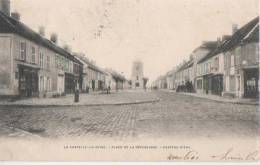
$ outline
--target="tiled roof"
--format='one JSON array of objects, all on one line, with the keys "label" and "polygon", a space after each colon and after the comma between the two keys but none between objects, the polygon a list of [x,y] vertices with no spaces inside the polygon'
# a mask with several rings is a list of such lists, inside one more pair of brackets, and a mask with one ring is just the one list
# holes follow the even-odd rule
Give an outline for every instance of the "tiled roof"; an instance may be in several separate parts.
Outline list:
[{"label": "tiled roof", "polygon": [[87,64],[87,67],[93,70],[103,74],[106,74],[104,70],[99,67],[91,62],[86,58],[81,55],[75,54],[74,54],[76,58],[78,58],[83,62]]},{"label": "tiled roof", "polygon": [[119,73],[115,71],[110,69],[111,70],[107,70],[107,72],[109,72],[115,80],[126,81],[126,78],[121,74],[119,74]]},{"label": "tiled roof", "polygon": [[71,60],[80,64],[82,64],[79,60],[75,59],[71,54],[62,48],[58,46],[49,40],[43,37],[37,33],[21,22],[7,15],[0,11],[0,33],[15,33],[25,38],[43,46]]},{"label": "tiled roof", "polygon": [[259,42],[259,17],[257,17],[245,25],[241,28],[229,38],[221,43],[219,45],[217,48],[209,52],[205,57],[201,59],[198,63],[201,63],[214,56],[222,52],[226,52],[233,49],[239,45],[243,42]]},{"label": "tiled roof", "polygon": [[166,73],[166,76],[173,76],[176,70],[174,69],[170,70],[170,71]]},{"label": "tiled roof", "polygon": [[238,30],[237,32],[232,35],[231,39],[226,42],[222,45],[222,48],[224,52],[228,51],[234,48],[240,44],[241,44],[241,42],[245,40],[248,35],[249,37],[252,33],[253,32],[258,33],[259,36],[259,31],[255,31],[259,25],[259,17],[257,17],[251,21]]},{"label": "tiled roof", "polygon": [[190,59],[190,60],[184,63],[177,71],[178,72],[179,72],[193,66],[194,62],[193,59]]}]

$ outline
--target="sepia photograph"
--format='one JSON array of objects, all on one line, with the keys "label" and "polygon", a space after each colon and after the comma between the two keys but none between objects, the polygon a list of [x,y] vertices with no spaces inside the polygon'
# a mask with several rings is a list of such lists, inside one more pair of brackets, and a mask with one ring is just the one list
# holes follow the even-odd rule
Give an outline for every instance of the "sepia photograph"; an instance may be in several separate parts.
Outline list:
[{"label": "sepia photograph", "polygon": [[259,0],[93,0],[0,0],[0,161],[47,161],[120,162],[256,162],[260,161],[259,60]]}]

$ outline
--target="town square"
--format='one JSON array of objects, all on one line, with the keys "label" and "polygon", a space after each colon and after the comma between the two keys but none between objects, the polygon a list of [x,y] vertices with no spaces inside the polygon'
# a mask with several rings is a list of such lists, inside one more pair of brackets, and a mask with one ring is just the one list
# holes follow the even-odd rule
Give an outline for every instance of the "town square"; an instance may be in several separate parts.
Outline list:
[{"label": "town square", "polygon": [[[1,136],[6,136],[12,138],[18,137],[23,138],[37,137],[46,138],[81,137],[92,139],[101,138],[115,140],[137,140],[152,137],[156,139],[175,137],[206,137],[211,139],[231,136],[243,138],[248,137],[256,138],[259,134],[259,111],[257,105],[240,104],[220,102],[167,91],[156,91],[154,92],[132,92],[117,94],[113,94],[117,101],[126,102],[124,97],[128,97],[131,101],[145,101],[148,94],[151,102],[138,104],[112,105],[101,105],[79,106],[51,106],[47,107],[41,106],[1,106],[0,117],[1,115],[1,127],[0,132]],[[111,98],[110,103],[119,103],[112,100]],[[96,96],[96,98],[102,98],[102,96]],[[160,98],[159,102],[156,98]]]}]

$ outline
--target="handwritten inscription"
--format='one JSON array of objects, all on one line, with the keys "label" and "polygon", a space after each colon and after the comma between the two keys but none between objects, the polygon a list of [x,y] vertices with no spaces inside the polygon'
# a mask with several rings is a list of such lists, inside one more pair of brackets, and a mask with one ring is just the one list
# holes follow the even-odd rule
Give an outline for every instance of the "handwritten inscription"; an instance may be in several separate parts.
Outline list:
[{"label": "handwritten inscription", "polygon": [[193,150],[189,151],[185,153],[182,155],[172,154],[168,155],[167,160],[178,161],[182,160],[187,161],[194,161],[199,159],[199,153],[196,151]]},{"label": "handwritten inscription", "polygon": [[235,152],[233,148],[228,149],[226,152],[225,152],[219,155],[213,155],[210,157],[216,160],[227,161],[253,161],[260,160],[260,152],[258,151],[257,150],[244,155],[240,154],[242,153]]},{"label": "handwritten inscription", "polygon": [[[242,153],[236,152],[233,148],[229,148],[228,150],[220,154],[213,155],[208,159],[212,159],[218,161],[256,161],[260,160],[260,151],[256,150],[245,154],[240,154]],[[172,161],[195,161],[200,159],[200,153],[194,150],[191,150],[183,154],[172,154],[172,153],[167,156],[167,160]]]}]

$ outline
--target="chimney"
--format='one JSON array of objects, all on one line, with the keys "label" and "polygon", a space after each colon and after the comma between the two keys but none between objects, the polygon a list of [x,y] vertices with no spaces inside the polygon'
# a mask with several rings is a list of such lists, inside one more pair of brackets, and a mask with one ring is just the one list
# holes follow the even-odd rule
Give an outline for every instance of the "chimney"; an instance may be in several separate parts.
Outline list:
[{"label": "chimney", "polygon": [[10,16],[10,0],[0,0],[0,11],[4,13],[8,16]]},{"label": "chimney", "polygon": [[18,21],[20,21],[20,14],[17,12],[12,12],[11,15],[11,17]]},{"label": "chimney", "polygon": [[232,27],[232,34],[236,33],[238,30],[238,25],[237,24],[233,24]]},{"label": "chimney", "polygon": [[56,33],[52,33],[54,34],[51,34],[50,40],[54,43],[57,44],[58,42],[58,37]]},{"label": "chimney", "polygon": [[63,47],[65,51],[69,52],[70,53],[71,53],[71,49],[69,45],[65,44]]},{"label": "chimney", "polygon": [[220,46],[222,41],[220,36],[219,38],[218,36],[217,41],[217,45]]},{"label": "chimney", "polygon": [[222,41],[225,41],[230,39],[232,37],[229,35],[223,35],[222,37]]},{"label": "chimney", "polygon": [[39,34],[44,37],[45,35],[45,27],[44,26],[40,26],[39,29]]}]

